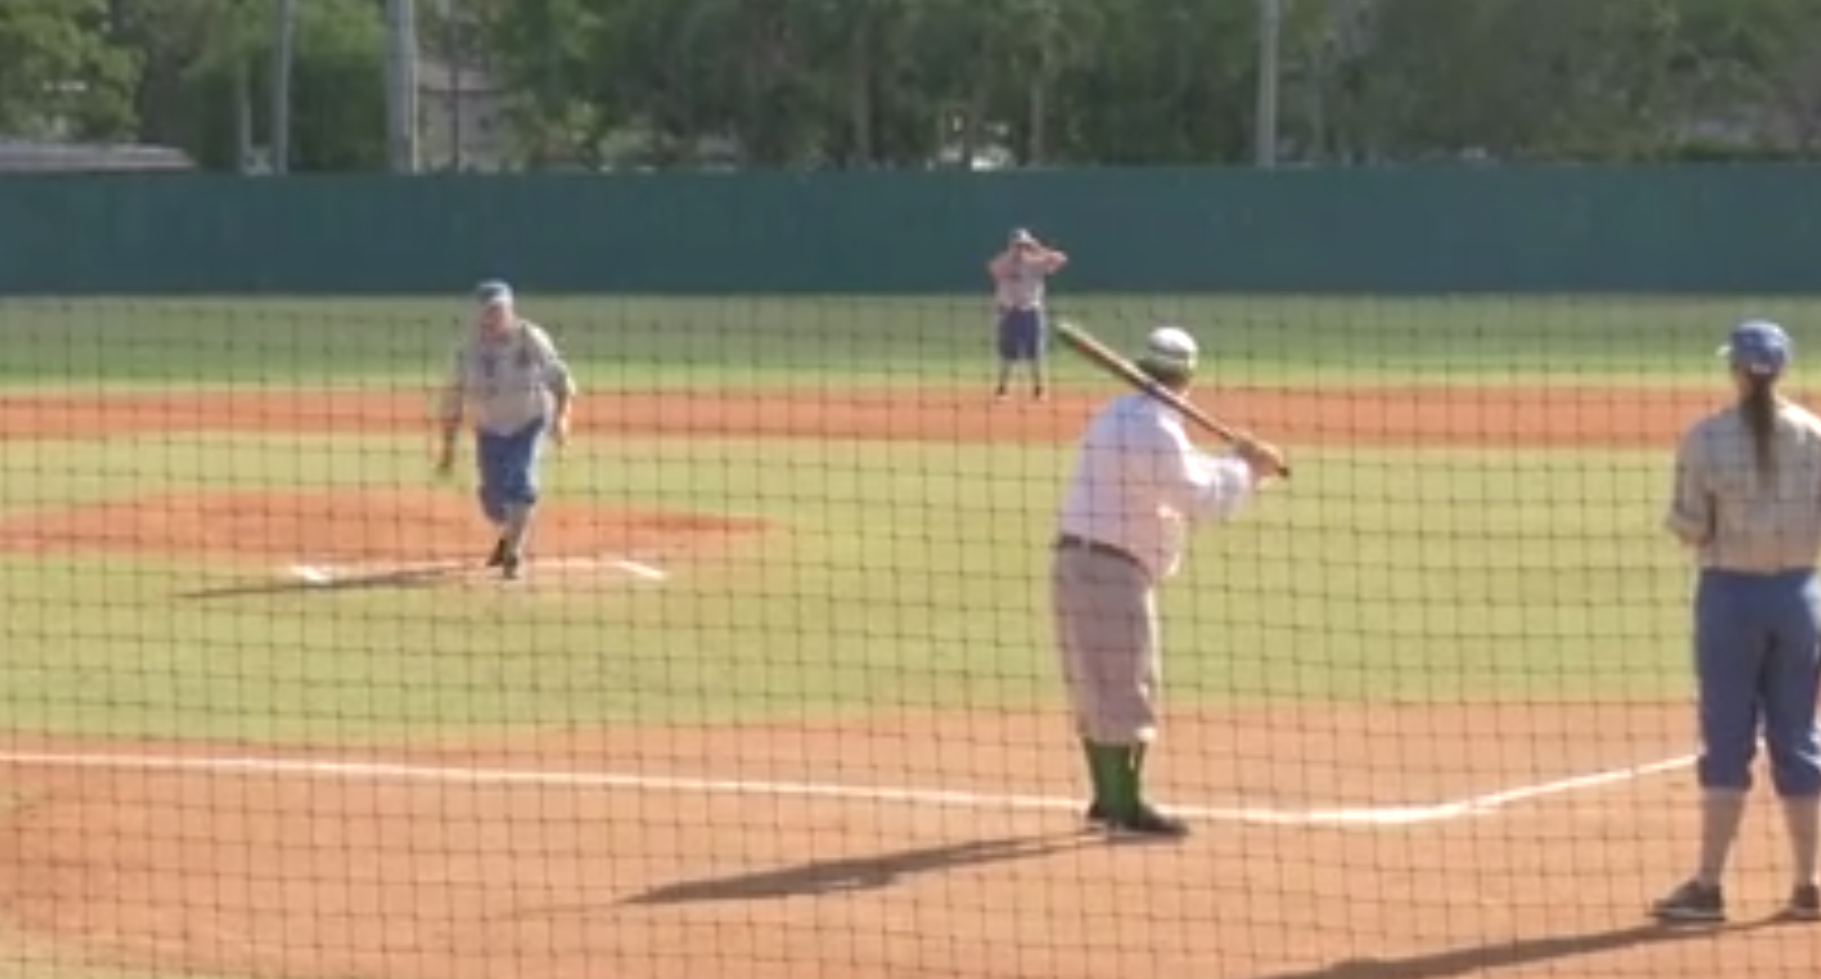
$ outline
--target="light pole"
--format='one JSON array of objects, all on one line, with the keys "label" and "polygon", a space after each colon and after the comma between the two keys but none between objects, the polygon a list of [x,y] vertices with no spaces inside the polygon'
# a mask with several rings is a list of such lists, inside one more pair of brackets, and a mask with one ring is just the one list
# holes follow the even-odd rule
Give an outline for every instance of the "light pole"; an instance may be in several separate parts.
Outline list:
[{"label": "light pole", "polygon": [[273,51],[271,67],[271,108],[269,146],[271,172],[280,175],[287,174],[291,153],[291,94],[295,41],[296,0],[273,0]]},{"label": "light pole", "polygon": [[1254,147],[1254,166],[1266,169],[1274,168],[1277,162],[1280,56],[1283,0],[1257,0],[1259,16]]},{"label": "light pole", "polygon": [[437,0],[444,27],[444,64],[448,79],[449,121],[449,164],[452,171],[459,172],[463,169],[464,121],[465,106],[463,33],[452,0]]},{"label": "light pole", "polygon": [[415,0],[385,0],[388,43],[386,67],[389,163],[391,172],[408,174],[417,172],[419,164],[417,95],[418,89],[417,54],[418,48]]}]

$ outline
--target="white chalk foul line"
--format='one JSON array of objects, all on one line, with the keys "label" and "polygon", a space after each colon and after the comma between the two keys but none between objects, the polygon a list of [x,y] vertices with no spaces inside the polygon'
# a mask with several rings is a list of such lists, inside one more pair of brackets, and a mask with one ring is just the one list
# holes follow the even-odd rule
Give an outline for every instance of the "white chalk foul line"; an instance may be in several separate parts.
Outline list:
[{"label": "white chalk foul line", "polygon": [[616,559],[613,564],[621,569],[638,576],[649,580],[660,581],[667,579],[668,573],[652,565],[627,559]]},{"label": "white chalk foul line", "polygon": [[1660,761],[1552,781],[1535,785],[1519,787],[1472,798],[1460,803],[1472,811],[1493,810],[1516,803],[1616,784],[1690,767],[1697,761],[1699,755],[1689,754]]},{"label": "white chalk foul line", "polygon": [[[569,789],[619,789],[713,795],[819,799],[975,810],[1078,811],[1080,799],[949,790],[617,773],[573,772],[507,768],[286,758],[27,752],[0,752],[0,766],[253,776],[272,776],[359,781],[499,786],[524,785]],[[1552,781],[1434,805],[1305,809],[1234,806],[1171,806],[1172,812],[1195,821],[1291,826],[1405,826],[1485,816],[1515,803],[1622,782],[1688,766],[1693,757],[1679,758]]]}]

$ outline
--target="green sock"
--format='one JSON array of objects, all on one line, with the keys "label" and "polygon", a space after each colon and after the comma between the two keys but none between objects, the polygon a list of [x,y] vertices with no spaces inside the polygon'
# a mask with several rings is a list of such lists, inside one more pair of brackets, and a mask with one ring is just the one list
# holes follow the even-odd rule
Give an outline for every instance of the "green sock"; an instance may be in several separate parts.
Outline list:
[{"label": "green sock", "polygon": [[1145,799],[1142,784],[1142,774],[1148,746],[1142,742],[1131,747],[1129,762],[1129,794],[1132,807],[1136,808],[1144,803]]},{"label": "green sock", "polygon": [[1107,744],[1095,744],[1089,749],[1104,781],[1104,791],[1103,802],[1113,815],[1125,815],[1133,811],[1139,803],[1138,785],[1131,747],[1127,745]]},{"label": "green sock", "polygon": [[1110,806],[1112,801],[1111,774],[1101,747],[1093,742],[1083,739],[1082,744],[1091,783],[1093,802],[1102,806]]}]

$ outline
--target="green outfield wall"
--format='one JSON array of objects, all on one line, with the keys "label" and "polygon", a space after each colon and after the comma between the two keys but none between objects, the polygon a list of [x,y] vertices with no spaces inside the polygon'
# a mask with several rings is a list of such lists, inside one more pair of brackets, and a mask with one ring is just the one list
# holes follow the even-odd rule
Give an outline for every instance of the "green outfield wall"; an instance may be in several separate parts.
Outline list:
[{"label": "green outfield wall", "polygon": [[262,178],[199,176],[16,177],[0,179],[0,291],[11,295],[280,293],[393,294],[459,292],[477,277],[498,275],[537,291],[705,294],[881,293],[944,294],[982,289],[983,263],[1011,225],[1025,224],[1074,253],[1070,290],[1131,292],[1372,293],[1504,292],[1821,293],[1821,166],[1692,166],[1677,168],[1413,168],[1336,170],[1107,170],[978,175],[957,173],[681,174],[391,178],[383,176]]}]

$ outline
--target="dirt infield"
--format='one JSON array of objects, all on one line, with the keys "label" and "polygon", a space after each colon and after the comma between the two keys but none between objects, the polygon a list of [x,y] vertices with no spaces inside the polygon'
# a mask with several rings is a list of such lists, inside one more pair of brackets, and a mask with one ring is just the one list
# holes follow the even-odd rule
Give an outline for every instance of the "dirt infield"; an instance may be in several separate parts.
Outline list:
[{"label": "dirt infield", "polygon": [[[376,488],[336,492],[172,494],[24,514],[0,522],[0,551],[35,553],[70,552],[174,557],[241,569],[248,577],[273,576],[306,587],[497,585],[478,564],[488,532],[473,504],[453,494],[428,488],[412,491]],[[764,522],[696,514],[640,511],[556,502],[544,508],[537,531],[562,548],[535,550],[536,574],[514,587],[568,588],[659,576],[677,564],[711,562],[736,542],[766,532]]]},{"label": "dirt infield", "polygon": [[[1666,445],[1695,414],[1716,404],[1714,393],[1566,388],[1284,389],[1217,389],[1197,395],[1197,400],[1220,417],[1289,445],[1407,444],[1411,445],[1614,447]],[[1059,441],[1073,437],[1100,396],[1065,394],[1047,403],[994,406],[983,392],[915,389],[898,392],[693,392],[663,396],[615,393],[590,394],[577,409],[581,430],[605,436],[667,434],[738,437],[853,438],[930,441]],[[0,439],[90,438],[176,431],[285,431],[424,434],[427,398],[421,393],[229,391],[205,396],[176,394],[127,397],[0,396]]]},{"label": "dirt infield", "polygon": [[[405,747],[381,754],[253,753],[228,746],[15,741],[0,746],[0,771],[18,802],[0,840],[0,904],[14,924],[93,961],[229,974],[477,979],[506,976],[719,977],[1017,977],[1192,976],[1213,979],[1498,975],[1703,975],[1745,961],[1753,975],[1812,975],[1814,932],[1745,926],[1687,941],[1639,925],[1642,903],[1684,869],[1689,849],[1682,768],[1634,779],[1619,768],[1685,751],[1682,710],[1533,704],[1472,710],[1290,708],[1175,717],[1156,761],[1160,794],[1199,809],[1198,836],[1179,846],[1110,843],[1075,823],[1078,787],[1060,716],[878,716],[859,723],[533,734],[494,743]],[[1771,810],[1758,807],[1734,887],[1743,914],[1772,910],[1779,894]],[[1602,784],[1562,784],[1566,776],[1604,773]]]},{"label": "dirt infield", "polygon": [[[1113,844],[1078,827],[1079,784],[1063,718],[987,710],[956,717],[881,715],[852,723],[809,718],[792,725],[548,732],[364,753],[14,737],[0,745],[0,781],[11,803],[0,833],[0,914],[21,933],[55,943],[57,959],[245,976],[489,979],[524,977],[873,979],[1183,977],[1198,979],[1379,979],[1458,976],[1813,975],[1815,933],[1747,925],[1686,940],[1639,925],[1642,903],[1686,870],[1692,824],[1685,804],[1688,708],[1526,704],[1465,708],[1261,707],[1170,718],[1155,765],[1158,792],[1196,816],[1198,835],[1179,847]],[[327,563],[442,551],[456,523],[473,520],[458,500],[389,492],[348,496],[163,497],[0,524],[0,547],[196,550],[214,560],[259,563],[311,552]],[[1706,400],[1667,392],[1226,393],[1210,403],[1239,421],[1294,444],[1662,445]],[[1072,435],[1089,405],[1079,398],[987,410],[973,394],[805,395],[777,401],[725,394],[682,402],[599,395],[588,400],[582,429],[595,435],[1057,440]],[[80,438],[185,431],[422,432],[421,398],[259,395],[121,399],[0,398],[0,438]],[[561,535],[604,553],[684,553],[765,529],[696,516],[557,509]],[[1770,811],[1755,811],[1734,898],[1747,916],[1772,909],[1782,886]],[[205,511],[234,532],[207,536],[194,519]]]}]

